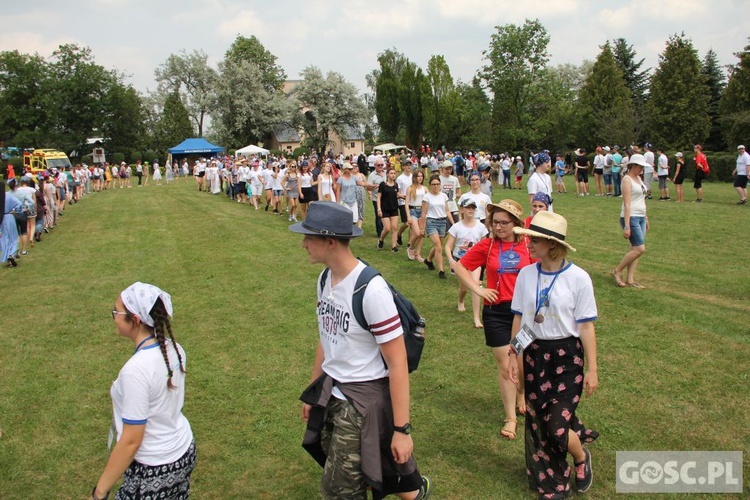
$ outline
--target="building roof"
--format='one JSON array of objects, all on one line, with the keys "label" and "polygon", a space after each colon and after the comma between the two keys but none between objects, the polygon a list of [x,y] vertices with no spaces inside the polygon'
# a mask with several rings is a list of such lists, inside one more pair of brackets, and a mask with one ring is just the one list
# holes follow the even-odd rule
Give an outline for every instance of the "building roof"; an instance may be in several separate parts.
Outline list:
[{"label": "building roof", "polygon": [[287,125],[278,125],[274,130],[274,134],[276,138],[279,143],[288,143],[301,142],[301,139],[297,130]]}]

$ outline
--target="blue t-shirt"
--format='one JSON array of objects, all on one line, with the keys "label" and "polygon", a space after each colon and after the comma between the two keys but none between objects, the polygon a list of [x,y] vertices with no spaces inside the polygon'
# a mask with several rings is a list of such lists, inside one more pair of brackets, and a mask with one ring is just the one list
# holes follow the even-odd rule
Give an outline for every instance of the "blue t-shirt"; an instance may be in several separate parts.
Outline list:
[{"label": "blue t-shirt", "polygon": [[621,168],[622,157],[619,153],[615,153],[611,155],[612,165],[612,173],[619,173]]},{"label": "blue t-shirt", "polygon": [[563,161],[562,160],[558,160],[555,164],[557,177],[561,177],[564,176],[565,170],[565,165]]}]

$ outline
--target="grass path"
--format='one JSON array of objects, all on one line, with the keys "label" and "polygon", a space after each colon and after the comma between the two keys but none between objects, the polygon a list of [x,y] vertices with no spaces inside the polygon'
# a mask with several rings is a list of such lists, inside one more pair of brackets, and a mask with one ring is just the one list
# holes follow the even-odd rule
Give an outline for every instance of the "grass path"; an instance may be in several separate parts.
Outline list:
[{"label": "grass path", "polygon": [[[188,385],[185,410],[197,437],[199,458],[193,489],[196,498],[315,499],[321,470],[299,446],[303,432],[298,397],[309,378],[316,340],[315,279],[321,269],[308,263],[298,236],[288,232],[286,219],[197,191],[192,183],[97,192],[67,210],[59,226],[11,270],[1,269],[0,356],[0,498],[84,498],[107,462],[106,442],[111,416],[109,388],[133,347],[115,335],[109,311],[119,291],[136,280],[154,283],[173,294],[175,334],[188,353]],[[579,251],[570,257],[592,275],[600,315],[597,324],[601,389],[580,404],[580,416],[602,436],[592,447],[597,477],[588,498],[614,497],[616,450],[745,450],[744,490],[749,492],[750,408],[750,315],[747,250],[750,239],[750,208],[735,206],[736,195],[729,185],[709,184],[702,204],[649,203],[652,228],[638,273],[647,290],[617,289],[608,275],[628,247],[618,228],[619,200],[558,195],[555,206],[569,220],[569,240]],[[412,419],[419,467],[435,479],[435,498],[533,498],[526,487],[522,438],[510,443],[500,438],[502,413],[493,360],[469,314],[456,312],[456,278],[444,281],[401,253],[377,252],[370,206],[364,235],[353,243],[354,252],[374,265],[417,306],[428,322],[428,343],[420,370],[412,375]],[[524,193],[500,190],[493,199],[509,196],[528,206]]]}]

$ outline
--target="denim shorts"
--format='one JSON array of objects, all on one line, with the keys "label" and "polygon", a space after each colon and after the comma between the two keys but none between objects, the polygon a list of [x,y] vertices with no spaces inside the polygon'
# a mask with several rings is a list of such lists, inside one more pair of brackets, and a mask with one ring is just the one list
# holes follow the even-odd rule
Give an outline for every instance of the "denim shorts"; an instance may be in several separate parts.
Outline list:
[{"label": "denim shorts", "polygon": [[438,233],[439,237],[441,238],[445,237],[446,229],[447,218],[427,218],[425,232],[428,237],[432,234]]},{"label": "denim shorts", "polygon": [[605,185],[610,185],[612,184],[613,176],[611,173],[607,174],[603,174],[604,178],[604,181]]},{"label": "denim shorts", "polygon": [[412,218],[416,218],[417,219],[421,218],[422,212],[422,207],[418,207],[410,206],[410,214]]},{"label": "denim shorts", "polygon": [[[633,247],[642,246],[645,244],[646,227],[646,217],[640,217],[630,216],[630,237],[629,239],[630,243]],[[620,223],[623,231],[625,227],[625,222],[623,217],[620,217]]]}]

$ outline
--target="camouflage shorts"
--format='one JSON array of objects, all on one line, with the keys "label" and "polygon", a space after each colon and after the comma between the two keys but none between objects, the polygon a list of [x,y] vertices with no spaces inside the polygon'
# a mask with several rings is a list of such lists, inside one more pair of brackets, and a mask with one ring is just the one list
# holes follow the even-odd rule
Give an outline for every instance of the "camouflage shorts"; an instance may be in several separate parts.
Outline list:
[{"label": "camouflage shorts", "polygon": [[321,483],[321,494],[328,499],[367,499],[367,488],[361,468],[360,434],[364,419],[349,401],[332,397],[328,403],[326,418],[321,434],[321,443],[327,454],[327,458]]}]

